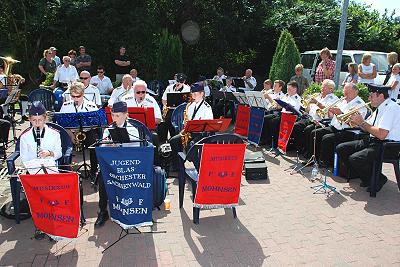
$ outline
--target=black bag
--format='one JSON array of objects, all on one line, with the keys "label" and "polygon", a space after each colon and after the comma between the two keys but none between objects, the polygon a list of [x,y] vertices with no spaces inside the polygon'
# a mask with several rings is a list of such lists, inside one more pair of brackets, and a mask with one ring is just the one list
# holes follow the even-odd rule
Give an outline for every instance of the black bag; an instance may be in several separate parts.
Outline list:
[{"label": "black bag", "polygon": [[246,180],[255,180],[268,179],[268,175],[267,164],[266,164],[264,156],[262,152],[250,152],[252,153],[247,153],[244,160],[245,174]]},{"label": "black bag", "polygon": [[[5,217],[6,218],[11,219],[15,219],[15,217],[13,203],[11,200],[10,202],[6,203],[1,207],[0,211],[0,215]],[[25,198],[21,200],[20,201],[20,220],[24,220],[30,218],[31,216],[30,210],[28,202],[26,198]]]},{"label": "black bag", "polygon": [[154,166],[153,183],[153,207],[158,207],[156,208],[160,209],[160,207],[163,203],[166,197],[167,188],[166,181],[166,175],[165,170],[158,166]]}]

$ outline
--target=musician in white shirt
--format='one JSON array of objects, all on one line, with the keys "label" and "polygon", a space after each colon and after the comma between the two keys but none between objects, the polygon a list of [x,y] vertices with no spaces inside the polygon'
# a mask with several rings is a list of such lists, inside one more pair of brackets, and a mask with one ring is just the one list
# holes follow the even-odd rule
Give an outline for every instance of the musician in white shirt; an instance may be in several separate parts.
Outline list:
[{"label": "musician in white shirt", "polygon": [[252,72],[253,73],[251,69],[247,69],[245,72],[245,74],[242,78],[244,82],[245,86],[244,88],[238,88],[244,91],[247,91],[254,90],[257,84],[257,83],[256,79],[252,76]]},{"label": "musician in white shirt", "polygon": [[108,106],[111,107],[116,102],[120,101],[120,98],[127,94],[132,93],[133,93],[132,86],[132,78],[130,74],[125,74],[122,79],[122,83],[120,87],[114,89],[109,100],[108,101]]}]

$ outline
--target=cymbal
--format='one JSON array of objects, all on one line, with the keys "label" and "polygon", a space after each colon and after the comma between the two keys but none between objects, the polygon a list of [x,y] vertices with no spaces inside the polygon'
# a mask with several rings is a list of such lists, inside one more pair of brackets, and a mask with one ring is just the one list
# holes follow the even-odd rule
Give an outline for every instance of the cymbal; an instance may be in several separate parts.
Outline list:
[{"label": "cymbal", "polygon": [[20,63],[21,61],[16,60],[10,57],[6,57],[0,56],[0,60],[1,59],[7,62],[16,63]]}]

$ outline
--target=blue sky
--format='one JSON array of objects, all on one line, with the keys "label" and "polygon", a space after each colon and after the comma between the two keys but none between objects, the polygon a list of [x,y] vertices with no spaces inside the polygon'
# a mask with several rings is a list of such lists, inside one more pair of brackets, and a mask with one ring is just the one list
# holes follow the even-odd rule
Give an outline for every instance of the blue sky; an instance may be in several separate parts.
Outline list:
[{"label": "blue sky", "polygon": [[376,9],[377,10],[382,14],[384,13],[385,8],[388,9],[390,15],[393,10],[395,10],[396,14],[396,16],[400,16],[400,0],[352,0],[359,3],[364,3],[371,6],[372,9]]}]

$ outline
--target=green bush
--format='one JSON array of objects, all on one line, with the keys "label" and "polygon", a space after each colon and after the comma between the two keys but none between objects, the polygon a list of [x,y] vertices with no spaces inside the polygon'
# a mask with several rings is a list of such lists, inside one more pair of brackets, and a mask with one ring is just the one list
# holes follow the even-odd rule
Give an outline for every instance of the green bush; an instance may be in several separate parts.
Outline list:
[{"label": "green bush", "polygon": [[300,63],[300,53],[295,42],[294,38],[288,30],[284,29],[281,33],[276,50],[274,55],[269,75],[269,79],[275,80],[279,79],[288,82],[294,74],[294,69],[296,65]]},{"label": "green bush", "polygon": [[164,29],[161,35],[159,40],[159,44],[157,56],[157,78],[162,81],[166,81],[173,78],[174,74],[178,72],[182,72],[183,61],[182,56],[182,44],[179,36],[170,34],[167,29]]},{"label": "green bush", "polygon": [[42,85],[47,86],[51,86],[53,84],[54,76],[56,74],[49,72],[47,72],[46,75],[46,77],[45,81],[42,82]]}]

